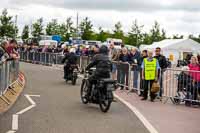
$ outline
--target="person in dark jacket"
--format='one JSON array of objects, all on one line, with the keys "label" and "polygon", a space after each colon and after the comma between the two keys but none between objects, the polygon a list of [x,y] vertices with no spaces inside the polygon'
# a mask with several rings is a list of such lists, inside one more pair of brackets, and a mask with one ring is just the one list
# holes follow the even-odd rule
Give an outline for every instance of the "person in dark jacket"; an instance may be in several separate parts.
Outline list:
[{"label": "person in dark jacket", "polygon": [[130,57],[130,64],[132,65],[133,73],[133,87],[130,92],[135,92],[135,89],[137,92],[138,88],[138,76],[140,71],[139,71],[141,64],[140,55],[139,50],[138,52],[136,48],[132,48],[131,50]]},{"label": "person in dark jacket", "polygon": [[[65,63],[64,68],[64,79],[68,79],[66,78],[70,75],[67,75],[71,72],[70,69],[72,66],[76,66],[78,58],[77,60],[77,57],[75,53],[75,49],[73,47],[72,49],[71,47],[70,52],[69,54],[65,54],[65,56],[62,61],[62,63]],[[74,69],[73,67],[72,69]]]},{"label": "person in dark jacket", "polygon": [[[126,91],[127,89],[128,91],[128,82],[129,78],[128,80],[129,74],[129,66],[130,58],[127,48],[124,47],[122,50],[122,54],[120,54],[119,59],[119,65],[120,67],[118,69],[118,74],[117,79],[118,77],[118,82],[121,88],[119,89],[123,90],[126,85]],[[125,78],[126,80],[126,84],[125,83]]]},{"label": "person in dark jacket", "polygon": [[161,54],[161,48],[159,47],[157,47],[155,51],[155,55],[154,58],[156,58],[158,60],[160,68],[158,76],[159,76],[160,85],[160,89],[159,96],[162,97],[163,89],[163,76],[164,72],[167,67],[167,62],[166,57]]},{"label": "person in dark jacket", "polygon": [[95,55],[92,61],[86,68],[86,70],[90,70],[89,69],[96,66],[96,70],[94,74],[89,78],[90,83],[88,93],[90,93],[92,85],[94,84],[96,80],[103,78],[110,78],[110,74],[112,69],[112,64],[110,60],[109,59],[108,53],[109,51],[107,47],[107,46],[102,45],[104,46],[100,46],[99,53]]}]

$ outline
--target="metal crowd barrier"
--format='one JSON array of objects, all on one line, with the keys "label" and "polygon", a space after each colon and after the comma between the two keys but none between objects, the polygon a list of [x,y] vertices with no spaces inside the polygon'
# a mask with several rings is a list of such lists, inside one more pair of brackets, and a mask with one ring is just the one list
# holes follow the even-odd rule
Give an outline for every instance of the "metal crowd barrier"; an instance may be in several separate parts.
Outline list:
[{"label": "metal crowd barrier", "polygon": [[164,97],[167,97],[167,101],[169,99],[175,104],[185,103],[187,105],[193,104],[200,103],[200,71],[189,71],[177,69],[166,69],[166,70],[163,76],[163,93]]},{"label": "metal crowd barrier", "polygon": [[117,83],[120,87],[128,89],[132,89],[130,88],[131,86],[130,82],[131,80],[130,81],[131,73],[131,65],[129,63],[114,61],[112,62],[113,68],[113,73],[111,74],[114,74],[116,78],[115,81],[117,78]]},{"label": "metal crowd barrier", "polygon": [[21,50],[20,55],[20,60],[23,61],[33,63],[46,65],[61,64],[62,64],[61,62],[63,58],[63,55],[61,54],[50,53],[44,52],[22,52]]},{"label": "metal crowd barrier", "polygon": [[[51,65],[56,64],[54,65],[59,65],[63,64],[62,61],[62,60],[64,57],[64,55],[63,54],[55,53],[50,53],[44,52],[46,53],[42,52],[43,53],[39,52],[22,52],[21,50],[20,55],[20,60],[26,62],[34,63],[36,64]],[[77,64],[78,64],[82,72],[83,71],[84,71],[86,67],[90,62],[92,58],[93,57],[85,56],[77,56],[78,58]]]},{"label": "metal crowd barrier", "polygon": [[0,96],[2,96],[4,94],[11,84],[13,84],[16,80],[17,82],[19,71],[19,61],[17,60],[12,60],[14,61],[10,61],[4,62],[4,63],[0,65]]}]

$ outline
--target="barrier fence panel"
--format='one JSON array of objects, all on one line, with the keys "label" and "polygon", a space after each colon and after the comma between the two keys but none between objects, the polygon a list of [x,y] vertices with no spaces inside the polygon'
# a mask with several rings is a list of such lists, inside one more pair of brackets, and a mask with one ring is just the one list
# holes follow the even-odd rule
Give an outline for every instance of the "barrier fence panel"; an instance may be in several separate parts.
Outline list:
[{"label": "barrier fence panel", "polygon": [[89,57],[87,56],[82,56],[80,57],[81,59],[81,63],[80,67],[82,72],[83,72],[89,63]]},{"label": "barrier fence panel", "polygon": [[117,80],[118,85],[122,88],[122,87],[127,89],[131,89],[130,86],[131,88],[130,84],[131,68],[130,64],[129,63],[117,62],[112,62],[113,64],[113,71],[112,75],[114,79],[114,76]]},{"label": "barrier fence panel", "polygon": [[18,79],[19,67],[19,61],[17,60],[13,60],[15,61],[9,61],[5,62],[0,65],[0,96],[2,96],[6,91],[10,85]]},{"label": "barrier fence panel", "polygon": [[191,104],[195,103],[200,102],[200,71],[189,71],[174,69],[167,69],[164,74],[163,79],[163,90],[164,96],[171,100],[174,103],[178,104],[182,102],[186,104]]},{"label": "barrier fence panel", "polygon": [[141,81],[143,81],[142,79],[142,75],[141,77],[142,72],[141,68],[137,65],[132,64],[131,66],[130,64],[131,69],[130,67],[130,78],[129,85],[130,83],[130,88],[134,90],[133,91],[137,92],[139,96],[143,91],[144,89],[144,82]]}]

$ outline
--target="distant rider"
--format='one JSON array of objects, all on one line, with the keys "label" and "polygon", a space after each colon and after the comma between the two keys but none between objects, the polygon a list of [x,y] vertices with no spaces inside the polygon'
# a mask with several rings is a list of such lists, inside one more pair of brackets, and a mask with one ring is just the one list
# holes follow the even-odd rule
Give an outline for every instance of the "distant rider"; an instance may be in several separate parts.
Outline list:
[{"label": "distant rider", "polygon": [[[62,63],[65,63],[64,68],[64,79],[68,79],[67,78],[69,75],[68,74],[73,71],[75,65],[77,68],[77,57],[75,53],[76,52],[75,48],[71,48],[69,52],[69,54],[65,54],[65,56],[62,61]],[[72,70],[69,69],[72,68]]]}]

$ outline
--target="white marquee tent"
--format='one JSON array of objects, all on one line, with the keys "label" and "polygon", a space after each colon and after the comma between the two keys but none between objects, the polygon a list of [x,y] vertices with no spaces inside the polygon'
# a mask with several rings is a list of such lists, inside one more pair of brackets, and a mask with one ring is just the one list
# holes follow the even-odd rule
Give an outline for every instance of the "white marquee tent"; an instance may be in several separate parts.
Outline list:
[{"label": "white marquee tent", "polygon": [[164,55],[168,58],[170,58],[170,56],[173,56],[173,58],[172,62],[175,63],[176,63],[178,59],[182,59],[183,58],[183,54],[186,53],[191,53],[196,54],[200,52],[200,44],[197,42],[190,39],[166,39],[164,40],[159,42],[155,42],[151,45],[142,45],[141,49],[139,50],[145,50],[143,49],[149,50],[147,49],[154,50],[158,47],[160,47],[162,50],[163,55]]}]

